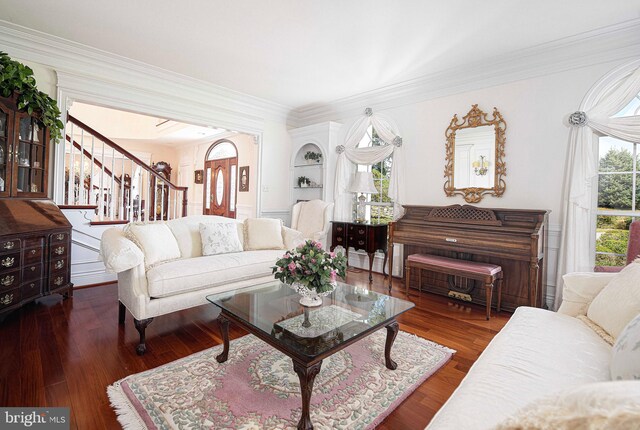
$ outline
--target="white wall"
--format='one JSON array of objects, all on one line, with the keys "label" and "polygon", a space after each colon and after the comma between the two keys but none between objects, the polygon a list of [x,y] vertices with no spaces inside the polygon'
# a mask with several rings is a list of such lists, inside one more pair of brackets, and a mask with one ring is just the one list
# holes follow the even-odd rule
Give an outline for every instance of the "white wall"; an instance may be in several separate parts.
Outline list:
[{"label": "white wall", "polygon": [[[505,194],[499,198],[487,196],[477,206],[500,208],[551,209],[550,220],[548,267],[548,297],[553,297],[562,210],[562,194],[569,129],[563,122],[565,117],[578,109],[583,97],[596,81],[620,62],[602,64],[525,80],[402,106],[381,111],[397,123],[402,136],[405,156],[406,177],[400,193],[404,203],[418,205],[440,205],[465,204],[462,196],[446,197],[443,190],[445,158],[445,132],[454,114],[461,118],[470,110],[472,104],[478,104],[481,109],[489,113],[497,106],[507,124],[505,158],[507,170]],[[345,134],[357,117],[331,118],[344,124],[338,140],[343,143]]]},{"label": "white wall", "polygon": [[[223,137],[233,142],[238,150],[238,168],[249,165],[249,192],[237,192],[237,218],[241,219],[257,216],[257,198],[258,192],[257,187],[259,170],[258,161],[259,147],[253,136],[246,134],[238,134]],[[204,163],[207,152],[211,145],[221,138],[216,138],[212,140],[178,148],[177,155],[179,170],[179,175],[176,180],[189,187],[188,196],[188,215],[203,214],[203,184],[194,184],[194,170],[204,169]]]}]

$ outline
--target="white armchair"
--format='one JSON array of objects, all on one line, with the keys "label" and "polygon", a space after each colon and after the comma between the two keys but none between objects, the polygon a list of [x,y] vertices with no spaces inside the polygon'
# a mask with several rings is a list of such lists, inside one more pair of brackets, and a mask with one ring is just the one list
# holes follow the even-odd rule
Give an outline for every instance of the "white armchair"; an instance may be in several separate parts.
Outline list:
[{"label": "white armchair", "polygon": [[328,241],[329,232],[333,218],[334,204],[320,200],[312,200],[305,202],[300,202],[295,204],[292,209],[291,228],[302,232],[305,238],[315,240],[321,242],[324,248],[327,249],[329,244]]}]

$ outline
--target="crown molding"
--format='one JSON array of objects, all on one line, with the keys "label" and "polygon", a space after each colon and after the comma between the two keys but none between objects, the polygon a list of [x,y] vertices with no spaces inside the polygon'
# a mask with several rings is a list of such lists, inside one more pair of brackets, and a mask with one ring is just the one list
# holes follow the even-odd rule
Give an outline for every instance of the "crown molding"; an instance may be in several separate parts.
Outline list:
[{"label": "crown molding", "polygon": [[137,90],[156,97],[170,98],[172,103],[177,99],[198,108],[204,107],[208,114],[217,114],[230,117],[240,117],[235,122],[240,123],[246,118],[259,121],[265,119],[279,121],[287,121],[291,107],[253,96],[124,57],[5,21],[0,19],[0,49],[15,57],[50,67],[58,73],[81,80],[101,81],[106,85],[117,85],[125,89]]},{"label": "crown molding", "polygon": [[289,123],[295,123],[298,127],[325,121],[336,120],[360,114],[364,107],[371,107],[378,111],[512,82],[605,63],[640,57],[640,19],[634,19],[615,25],[605,27],[488,59],[478,62],[442,71],[370,91],[339,99],[324,105],[311,105],[295,109],[290,115]]}]

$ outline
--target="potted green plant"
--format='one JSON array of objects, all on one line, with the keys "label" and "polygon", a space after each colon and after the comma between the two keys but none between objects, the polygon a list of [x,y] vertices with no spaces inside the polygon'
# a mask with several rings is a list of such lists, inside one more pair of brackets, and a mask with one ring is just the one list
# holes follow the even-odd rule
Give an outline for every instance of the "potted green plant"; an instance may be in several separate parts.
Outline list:
[{"label": "potted green plant", "polygon": [[307,187],[311,184],[311,180],[305,176],[299,176],[297,182],[299,187],[303,188]]},{"label": "potted green plant", "polygon": [[30,115],[35,114],[37,119],[41,124],[49,129],[51,138],[55,143],[62,138],[62,131],[64,126],[60,118],[61,113],[55,101],[46,94],[38,90],[36,86],[36,81],[33,75],[33,70],[27,66],[17,61],[11,59],[7,53],[0,51],[0,96],[8,98],[14,96],[19,110],[26,112]]},{"label": "potted green plant", "polygon": [[310,164],[315,163],[320,163],[322,160],[322,154],[311,151],[308,151],[304,156],[305,160]]}]

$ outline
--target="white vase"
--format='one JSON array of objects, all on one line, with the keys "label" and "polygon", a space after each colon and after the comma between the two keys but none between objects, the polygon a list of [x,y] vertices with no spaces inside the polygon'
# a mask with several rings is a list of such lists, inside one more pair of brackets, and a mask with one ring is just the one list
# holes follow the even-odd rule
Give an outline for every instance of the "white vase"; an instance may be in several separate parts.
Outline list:
[{"label": "white vase", "polygon": [[298,294],[302,296],[299,302],[302,305],[308,307],[316,307],[322,305],[323,303],[322,297],[330,294],[336,289],[337,283],[332,283],[333,288],[331,290],[319,293],[315,290],[311,290],[302,284],[296,282],[290,285]]}]

